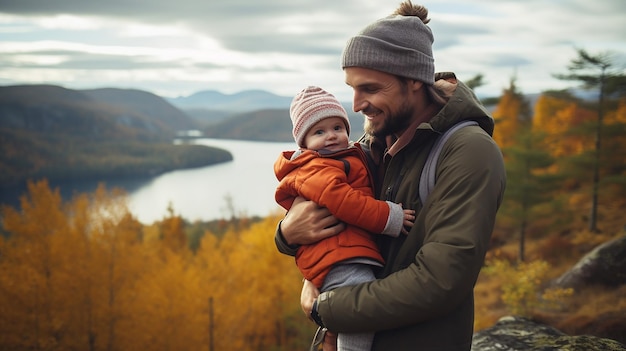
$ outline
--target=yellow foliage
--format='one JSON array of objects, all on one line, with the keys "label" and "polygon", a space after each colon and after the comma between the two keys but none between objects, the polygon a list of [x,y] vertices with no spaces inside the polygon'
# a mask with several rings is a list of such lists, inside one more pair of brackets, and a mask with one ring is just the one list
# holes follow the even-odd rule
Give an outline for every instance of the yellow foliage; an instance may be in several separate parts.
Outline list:
[{"label": "yellow foliage", "polygon": [[626,98],[623,98],[619,101],[617,109],[614,111],[609,111],[606,115],[606,116],[605,120],[607,124],[624,123],[626,123]]},{"label": "yellow foliage", "polygon": [[532,121],[532,126],[533,130],[542,132],[546,134],[546,143],[549,147],[548,150],[553,157],[561,157],[579,154],[584,150],[590,148],[593,144],[588,141],[585,137],[579,136],[566,135],[566,133],[576,126],[583,122],[593,120],[597,117],[595,113],[579,106],[575,102],[563,100],[558,98],[546,95],[541,95],[538,99],[536,104]]},{"label": "yellow foliage", "polygon": [[485,274],[497,276],[501,284],[502,295],[501,297],[502,301],[507,307],[512,314],[521,316],[530,317],[534,309],[541,307],[553,307],[562,302],[567,297],[571,296],[574,293],[572,289],[553,288],[542,291],[542,286],[547,278],[549,272],[550,266],[546,261],[538,260],[527,263],[523,262],[513,266],[509,261],[500,259],[495,259],[490,261],[485,269]]},{"label": "yellow foliage", "polygon": [[45,181],[29,185],[29,195],[23,198],[21,210],[4,207],[1,214],[3,230],[10,235],[0,241],[0,349],[191,350],[209,349],[209,344],[218,350],[285,350],[304,349],[315,327],[302,314],[299,304],[301,277],[292,258],[279,254],[272,237],[280,216],[271,216],[256,224],[232,229],[220,239],[210,233],[206,233],[196,254],[181,246],[182,219],[172,214],[156,227],[143,227],[129,214],[123,194],[100,187],[94,194],[78,196],[64,205],[57,190],[52,192]]},{"label": "yellow foliage", "polygon": [[599,245],[612,239],[612,236],[607,233],[601,233],[593,232],[587,229],[581,230],[576,232],[573,236],[571,240],[572,244],[579,246],[595,247]]},{"label": "yellow foliage", "polygon": [[508,147],[514,144],[515,140],[515,135],[521,130],[521,122],[522,106],[523,102],[515,92],[511,90],[506,90],[500,100],[493,113],[493,117],[496,123],[496,125],[493,137],[494,141],[502,148]]}]

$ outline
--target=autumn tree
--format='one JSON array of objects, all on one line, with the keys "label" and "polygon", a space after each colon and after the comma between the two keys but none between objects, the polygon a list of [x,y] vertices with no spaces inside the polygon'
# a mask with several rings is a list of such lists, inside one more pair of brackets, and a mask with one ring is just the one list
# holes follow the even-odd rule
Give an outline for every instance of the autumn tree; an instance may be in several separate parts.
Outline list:
[{"label": "autumn tree", "polygon": [[62,200],[58,190],[51,191],[46,181],[28,184],[28,194],[20,197],[21,212],[9,207],[2,207],[3,227],[10,235],[0,254],[0,269],[2,273],[0,283],[0,304],[2,308],[0,315],[0,331],[3,344],[9,349],[27,349],[38,350],[56,348],[62,341],[65,326],[57,322],[66,306],[64,293],[59,284],[66,278],[60,272],[63,262],[57,252],[63,249],[59,237],[67,228],[67,222],[61,206]]},{"label": "autumn tree", "polygon": [[496,124],[493,138],[501,148],[505,148],[514,144],[515,135],[522,129],[522,125],[526,123],[531,118],[529,105],[523,95],[518,89],[515,83],[515,78],[511,78],[509,87],[503,91],[503,94],[498,103],[493,113]]},{"label": "autumn tree", "polygon": [[[564,74],[555,74],[555,77],[565,80],[580,82],[584,90],[593,90],[597,92],[597,102],[596,106],[597,118],[594,130],[595,138],[592,169],[593,171],[591,207],[588,226],[590,231],[598,233],[597,220],[598,194],[600,179],[600,161],[602,149],[603,125],[603,121],[606,111],[605,99],[612,93],[623,89],[624,74],[623,70],[612,70],[613,63],[609,53],[603,53],[595,55],[589,54],[586,50],[582,49],[577,50],[578,57],[572,59],[568,67],[568,73]],[[609,91],[609,87],[615,91]]]},{"label": "autumn tree", "polygon": [[585,125],[594,119],[594,115],[592,111],[581,105],[579,99],[568,92],[564,91],[547,91],[540,95],[535,105],[532,121],[532,127],[533,131],[543,133],[545,139],[542,144],[547,152],[553,157],[557,159],[564,159],[581,154],[586,149],[589,142],[588,136],[584,133],[579,132],[585,130]]},{"label": "autumn tree", "polygon": [[282,215],[273,216],[249,225],[232,225],[230,231],[218,236],[206,231],[195,254],[180,240],[187,224],[172,212],[162,222],[148,226],[141,225],[128,211],[124,193],[107,190],[102,185],[92,194],[79,194],[70,201],[63,202],[58,190],[52,191],[44,181],[29,184],[29,194],[21,199],[21,208],[2,207],[2,236],[0,242],[0,350],[77,350],[100,351],[135,350],[284,350],[305,349],[316,327],[302,315],[299,303],[301,276],[292,258],[278,253],[273,240],[274,230]]},{"label": "autumn tree", "polygon": [[3,227],[10,235],[4,243],[0,257],[0,266],[4,274],[0,280],[0,306],[5,313],[0,313],[1,349],[12,349],[50,350],[55,349],[114,350],[123,348],[117,341],[119,330],[117,322],[122,319],[128,306],[120,303],[132,288],[137,274],[130,261],[138,262],[137,255],[130,250],[139,242],[139,226],[129,215],[126,207],[102,188],[92,197],[85,195],[78,196],[68,203],[63,203],[58,190],[50,190],[46,181],[28,184],[28,194],[22,197],[20,210],[9,207],[2,208]]},{"label": "autumn tree", "polygon": [[88,231],[84,232],[91,247],[89,255],[84,261],[90,267],[87,279],[91,279],[89,296],[93,299],[95,314],[97,337],[94,341],[95,349],[110,351],[124,349],[125,340],[129,338],[128,332],[121,322],[128,320],[133,305],[132,292],[136,291],[136,282],[144,274],[145,268],[141,255],[142,225],[132,217],[126,204],[126,196],[120,189],[109,191],[101,183],[94,193],[82,195],[88,199],[89,206],[86,216],[89,221]]},{"label": "autumn tree", "polygon": [[161,229],[162,241],[165,247],[176,252],[184,252],[188,251],[187,238],[185,231],[185,224],[183,218],[180,216],[175,214],[174,210],[171,204],[167,207],[167,215],[160,224]]}]

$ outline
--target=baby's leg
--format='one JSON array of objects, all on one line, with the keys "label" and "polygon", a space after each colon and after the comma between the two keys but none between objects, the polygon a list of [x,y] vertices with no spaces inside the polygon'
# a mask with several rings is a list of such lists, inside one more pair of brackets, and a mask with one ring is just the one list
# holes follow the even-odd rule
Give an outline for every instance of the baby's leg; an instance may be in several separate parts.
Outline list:
[{"label": "baby's leg", "polygon": [[[324,291],[331,290],[337,287],[353,285],[374,280],[375,278],[373,273],[372,266],[366,264],[354,263],[338,264],[333,267],[326,278],[321,290]],[[374,333],[339,333],[337,339],[337,351],[367,351],[371,350],[371,346],[374,338]]]},{"label": "baby's leg", "polygon": [[337,351],[367,351],[371,350],[371,346],[374,338],[374,333],[339,333],[337,339]]}]

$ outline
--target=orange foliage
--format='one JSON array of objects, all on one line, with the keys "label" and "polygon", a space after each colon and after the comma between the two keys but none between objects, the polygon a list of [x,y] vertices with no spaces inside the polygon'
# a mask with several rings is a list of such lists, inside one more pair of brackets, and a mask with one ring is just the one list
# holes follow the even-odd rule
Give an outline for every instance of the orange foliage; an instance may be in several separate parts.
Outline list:
[{"label": "orange foliage", "polygon": [[510,89],[505,91],[498,104],[493,112],[493,117],[496,123],[496,125],[493,137],[494,141],[502,148],[511,147],[515,142],[515,135],[520,131],[522,123],[521,119],[524,101],[516,94],[514,90]]},{"label": "orange foliage", "polygon": [[277,252],[273,241],[274,229],[280,217],[272,216],[245,229],[231,230],[221,239],[206,232],[196,255],[181,245],[182,219],[170,213],[157,229],[162,235],[143,240],[144,233],[155,232],[153,227],[145,228],[129,214],[123,194],[99,188],[94,194],[78,196],[68,203],[63,204],[58,191],[50,190],[46,181],[29,185],[29,194],[22,199],[20,210],[2,207],[3,230],[10,235],[0,241],[0,349],[77,350],[201,350],[213,345],[217,350],[304,349],[314,330],[314,325],[302,315],[299,304],[301,277],[292,259]]},{"label": "orange foliage", "polygon": [[626,123],[626,98],[622,98],[619,102],[616,110],[612,111],[608,111],[606,115],[605,122],[608,124],[622,123]]},{"label": "orange foliage", "polygon": [[560,157],[580,154],[583,150],[592,148],[593,144],[588,137],[577,135],[568,135],[567,133],[575,127],[582,123],[596,120],[598,115],[594,112],[586,109],[571,101],[567,101],[554,97],[545,95],[541,95],[537,101],[532,122],[533,131],[543,131],[546,135],[546,144],[549,145],[549,152],[554,157]]}]

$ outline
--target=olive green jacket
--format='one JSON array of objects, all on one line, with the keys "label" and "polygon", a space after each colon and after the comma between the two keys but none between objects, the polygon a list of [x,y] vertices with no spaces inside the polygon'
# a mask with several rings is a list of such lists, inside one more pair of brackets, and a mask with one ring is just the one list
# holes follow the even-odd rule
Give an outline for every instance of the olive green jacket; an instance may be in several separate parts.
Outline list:
[{"label": "olive green jacket", "polygon": [[[408,235],[395,238],[379,236],[379,247],[387,265],[377,274],[378,280],[354,286],[338,288],[320,295],[317,309],[325,326],[329,329],[340,333],[357,332],[376,332],[372,350],[434,350],[470,350],[473,331],[474,310],[473,289],[487,251],[497,212],[505,189],[506,177],[501,152],[492,139],[494,122],[469,88],[459,81],[453,94],[437,114],[428,122],[418,126],[412,139],[392,156],[379,157],[383,167],[380,199],[392,201],[416,210],[416,221]],[[421,204],[419,198],[419,180],[428,152],[437,136],[461,120],[476,120],[480,126],[467,126],[453,134],[443,148],[436,170],[436,183],[425,204]],[[376,140],[369,140],[373,156],[382,155],[384,146]],[[276,242],[279,250],[284,253],[292,252],[277,231]]]}]

